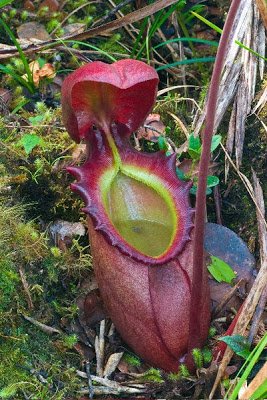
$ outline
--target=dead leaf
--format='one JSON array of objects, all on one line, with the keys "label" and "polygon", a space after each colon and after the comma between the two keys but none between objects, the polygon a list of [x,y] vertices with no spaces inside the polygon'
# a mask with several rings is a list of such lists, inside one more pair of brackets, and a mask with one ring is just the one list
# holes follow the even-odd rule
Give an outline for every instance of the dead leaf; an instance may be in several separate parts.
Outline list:
[{"label": "dead leaf", "polygon": [[114,372],[118,365],[124,353],[122,352],[118,352],[120,353],[114,353],[109,357],[104,369],[104,373],[103,374],[104,378],[109,378],[113,372]]},{"label": "dead leaf", "polygon": [[63,241],[66,237],[71,238],[75,236],[84,236],[86,232],[84,225],[81,223],[73,223],[68,221],[58,220],[56,222],[52,224],[49,228],[49,230],[54,240],[58,235]]},{"label": "dead leaf", "polygon": [[157,142],[158,137],[165,133],[165,126],[161,120],[159,114],[149,114],[144,123],[143,126],[138,129],[137,134],[137,138],[139,139],[143,138],[150,141],[155,142]]},{"label": "dead leaf", "polygon": [[12,96],[11,95],[11,91],[9,90],[4,88],[0,88],[0,100],[4,101],[7,105],[11,100]]},{"label": "dead leaf", "polygon": [[52,78],[55,76],[55,71],[53,65],[49,63],[46,63],[39,71],[39,77],[41,78],[46,77],[51,79]]},{"label": "dead leaf", "polygon": [[31,12],[35,11],[35,7],[33,3],[31,2],[33,1],[27,0],[24,2],[24,4],[23,8],[28,11],[32,11]]},{"label": "dead leaf", "polygon": [[81,294],[76,301],[77,307],[78,305],[79,311],[78,317],[81,325],[85,330],[89,327],[92,326],[104,318],[105,318],[106,314],[103,305],[102,301],[99,294],[98,287],[95,276],[92,273],[89,277],[82,282],[80,290],[81,290]]},{"label": "dead leaf", "polygon": [[86,360],[91,361],[95,357],[95,353],[94,352],[90,347],[85,345],[84,343],[78,342],[73,347],[77,353],[79,353],[85,361]]},{"label": "dead leaf", "polygon": [[81,23],[72,23],[74,24],[69,24],[67,25],[63,28],[65,36],[66,35],[79,34],[85,31],[86,25],[87,24]]},{"label": "dead leaf", "polygon": [[99,289],[94,289],[84,296],[79,298],[77,301],[77,305],[79,309],[79,319],[82,326],[87,325],[85,326],[92,327],[97,323],[105,318],[106,314],[102,300],[99,293]]},{"label": "dead leaf", "polygon": [[66,221],[59,220],[55,222],[48,228],[49,232],[53,239],[55,244],[62,252],[66,252],[68,248],[72,245],[73,241],[73,237],[78,236],[84,236],[86,232],[84,225],[81,223],[73,223]]},{"label": "dead leaf", "polygon": [[54,12],[58,11],[59,7],[59,4],[57,0],[45,0],[40,4],[39,9],[46,7],[48,7],[48,8],[50,12]]},{"label": "dead leaf", "polygon": [[44,26],[36,22],[29,22],[21,25],[17,28],[17,32],[18,38],[25,40],[37,39],[41,41],[45,41],[50,40],[50,36],[44,27]]},{"label": "dead leaf", "polygon": [[10,102],[12,97],[11,94],[10,90],[2,88],[0,88],[0,114],[7,115],[9,114],[9,110],[8,105]]}]

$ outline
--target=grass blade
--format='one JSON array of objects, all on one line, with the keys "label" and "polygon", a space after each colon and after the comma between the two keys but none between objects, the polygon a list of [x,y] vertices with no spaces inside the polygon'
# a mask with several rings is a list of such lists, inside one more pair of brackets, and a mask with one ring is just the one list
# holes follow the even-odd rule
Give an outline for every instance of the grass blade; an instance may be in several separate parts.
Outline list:
[{"label": "grass blade", "polygon": [[150,40],[153,35],[158,28],[162,26],[162,25],[169,17],[175,10],[179,4],[180,0],[178,3],[173,4],[167,12],[165,12],[162,10],[156,17],[150,29],[149,30],[147,37],[147,40],[143,43],[136,56],[136,59],[140,58],[143,51],[147,46],[147,41]]},{"label": "grass blade", "polygon": [[177,42],[194,42],[209,45],[216,47],[218,47],[218,42],[214,41],[210,41],[205,39],[201,39],[188,37],[182,37],[180,38],[170,39],[159,44],[152,48],[155,49],[156,49],[170,43]]},{"label": "grass blade", "polygon": [[25,87],[32,93],[32,87],[29,83],[29,82],[24,79],[19,75],[15,73],[12,69],[9,69],[9,68],[5,66],[0,64],[0,71],[1,71],[6,74],[12,76],[12,78],[18,82],[20,84]]},{"label": "grass blade", "polygon": [[200,58],[197,58],[187,59],[172,63],[161,66],[155,69],[158,71],[173,67],[180,65],[184,65],[198,63],[213,62],[215,59],[215,57],[204,57]]},{"label": "grass blade", "polygon": [[5,22],[0,18],[0,24],[2,25],[6,32],[10,37],[17,49],[19,53],[20,57],[22,61],[27,75],[28,81],[30,88],[28,88],[32,94],[33,92],[34,94],[35,89],[33,81],[32,71],[30,69],[28,61],[19,43],[11,30]]},{"label": "grass blade", "polygon": [[115,58],[105,51],[95,46],[81,41],[75,40],[65,40],[63,39],[61,40],[62,44],[68,43],[72,43],[77,44],[90,48],[90,49],[98,51],[99,53],[104,55],[113,62],[117,61],[116,58]]},{"label": "grass blade", "polygon": [[[200,20],[213,29],[220,34],[222,33],[222,29],[217,26],[209,21],[205,18],[199,14],[193,11],[190,12]],[[258,53],[252,49],[246,46],[241,42],[237,40],[235,40],[235,43],[239,45],[242,49],[243,48],[251,53],[256,56],[266,61],[267,61],[267,58]]]},{"label": "grass blade", "polygon": [[241,388],[245,381],[248,377],[251,371],[255,365],[259,358],[262,352],[267,344],[267,334],[265,334],[261,340],[254,349],[249,356],[240,370],[238,375],[242,374],[238,382],[233,391],[228,398],[230,400],[235,400],[238,398],[238,394]]}]

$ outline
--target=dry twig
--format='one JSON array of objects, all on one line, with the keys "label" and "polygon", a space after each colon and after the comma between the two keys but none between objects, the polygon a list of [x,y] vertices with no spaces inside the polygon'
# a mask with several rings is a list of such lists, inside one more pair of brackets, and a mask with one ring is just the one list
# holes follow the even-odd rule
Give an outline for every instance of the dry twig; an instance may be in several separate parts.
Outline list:
[{"label": "dry twig", "polygon": [[105,320],[102,320],[100,323],[100,327],[99,336],[96,336],[95,341],[95,347],[97,366],[97,374],[99,377],[103,377],[104,356],[105,341],[104,337],[105,327]]},{"label": "dry twig", "polygon": [[[93,381],[97,383],[102,386],[96,386],[94,387],[94,391],[95,395],[100,395],[111,394],[118,395],[122,393],[131,394],[136,394],[145,392],[147,389],[145,385],[137,384],[131,384],[131,386],[123,385],[121,385],[117,382],[108,379],[93,375],[91,375],[92,382]],[[87,378],[87,374],[81,371],[77,370],[77,375],[81,377],[82,378]],[[80,392],[82,394],[88,394],[88,389],[86,389]]]},{"label": "dry twig", "polygon": [[90,369],[90,362],[88,361],[86,361],[85,366],[86,374],[88,382],[88,386],[89,398],[92,399],[94,395],[94,389],[93,385],[92,380]]},{"label": "dry twig", "polygon": [[23,318],[27,320],[27,321],[31,323],[38,328],[47,334],[51,335],[54,334],[61,334],[62,332],[58,329],[51,327],[40,322],[26,315],[22,314]]},{"label": "dry twig", "polygon": [[24,291],[25,291],[27,302],[29,310],[32,310],[34,307],[31,296],[28,283],[26,277],[25,272],[22,266],[19,267],[19,272],[20,276]]}]

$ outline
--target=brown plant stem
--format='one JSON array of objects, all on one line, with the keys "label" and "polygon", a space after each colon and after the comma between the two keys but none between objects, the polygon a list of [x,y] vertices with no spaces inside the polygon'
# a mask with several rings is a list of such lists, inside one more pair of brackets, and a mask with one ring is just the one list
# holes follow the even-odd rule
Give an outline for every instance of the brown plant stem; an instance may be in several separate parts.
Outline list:
[{"label": "brown plant stem", "polygon": [[207,102],[207,111],[204,130],[202,135],[203,141],[203,148],[200,161],[198,180],[198,186],[196,198],[195,231],[193,245],[193,266],[192,289],[192,293],[190,311],[189,332],[188,351],[188,359],[189,365],[192,364],[192,357],[191,353],[193,348],[199,347],[200,343],[199,340],[200,334],[199,305],[202,301],[202,294],[198,287],[203,278],[203,271],[205,267],[204,262],[204,234],[206,207],[206,185],[210,156],[211,142],[214,129],[215,116],[221,75],[223,69],[225,56],[229,38],[231,31],[241,0],[233,0],[228,13],[219,45],[213,70]]}]

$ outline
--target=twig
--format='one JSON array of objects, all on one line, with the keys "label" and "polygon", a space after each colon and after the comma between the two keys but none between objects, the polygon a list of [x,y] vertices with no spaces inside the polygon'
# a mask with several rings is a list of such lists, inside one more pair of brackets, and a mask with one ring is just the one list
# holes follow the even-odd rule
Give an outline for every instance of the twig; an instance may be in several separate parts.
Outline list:
[{"label": "twig", "polygon": [[229,290],[224,296],[222,300],[215,308],[212,314],[213,314],[213,318],[217,316],[222,310],[225,306],[231,299],[234,295],[240,286],[243,282],[243,279],[240,279],[234,287]]},{"label": "twig", "polygon": [[116,6],[115,6],[113,2],[111,3],[114,8],[104,17],[102,19],[100,22],[102,23],[105,22],[113,16],[118,12],[125,6],[134,1],[135,0],[124,0]]},{"label": "twig", "polygon": [[90,362],[88,361],[85,362],[85,367],[88,383],[89,398],[92,399],[94,395],[94,390],[93,386],[92,379],[90,371]]},{"label": "twig", "polygon": [[266,286],[262,294],[258,303],[251,323],[251,327],[249,332],[248,341],[250,343],[252,343],[254,338],[256,335],[258,331],[260,321],[263,313],[265,309],[265,307],[267,303],[267,286]]},{"label": "twig", "polygon": [[141,151],[141,148],[139,140],[136,134],[134,132],[133,139],[134,137],[135,146],[134,146],[137,151]]},{"label": "twig", "polygon": [[47,334],[51,335],[54,334],[61,334],[62,332],[58,329],[51,327],[40,322],[26,315],[22,314],[23,318],[27,320],[27,321],[31,323]]},{"label": "twig", "polygon": [[[118,395],[122,393],[132,394],[136,394],[146,392],[148,388],[144,385],[138,384],[133,384],[130,386],[123,386],[118,383],[114,381],[112,381],[106,378],[102,378],[94,375],[91,375],[92,381],[93,381],[101,385],[102,386],[94,386],[94,394],[97,395],[108,395],[106,394]],[[77,375],[83,378],[87,378],[87,374],[81,371],[77,371]],[[79,392],[81,394],[88,394],[90,390],[86,389]]]},{"label": "twig", "polygon": [[267,254],[267,227],[265,221],[265,209],[263,193],[260,183],[258,179],[254,170],[252,168],[253,179],[254,193],[256,202],[258,206],[256,209],[257,218],[258,226],[258,231],[260,243],[260,254],[262,263]]},{"label": "twig", "polygon": [[221,206],[221,197],[219,189],[219,185],[215,186],[213,192],[215,204],[215,208],[217,223],[218,224],[222,225],[222,221]]},{"label": "twig", "polygon": [[184,124],[179,117],[174,114],[170,112],[166,112],[171,116],[172,116],[172,117],[179,126],[185,135],[187,139],[189,138],[189,134],[188,130]]},{"label": "twig", "polygon": [[105,342],[104,336],[105,328],[105,320],[102,320],[100,323],[100,329],[99,336],[96,336],[95,341],[95,347],[97,366],[97,374],[99,377],[103,377],[104,354]]},{"label": "twig", "polygon": [[[100,377],[95,375],[91,375],[91,377],[92,381],[93,381],[104,386],[106,386],[112,388],[117,388],[120,386],[117,382],[110,380],[107,378]],[[86,378],[87,380],[87,374],[81,371],[77,370],[77,375],[81,377],[82,378]]]},{"label": "twig", "polygon": [[[96,386],[94,390],[95,395],[99,396],[108,395],[119,395],[123,393],[130,394],[138,394],[142,393],[147,392],[147,388],[143,387],[142,389],[129,387],[125,386],[121,386],[118,388],[114,388],[103,386]],[[88,394],[88,389],[83,390],[79,391],[79,394],[84,395]]]},{"label": "twig", "polygon": [[[166,45],[170,52],[172,56],[173,61],[179,60],[179,56],[173,47],[170,43],[167,43]],[[166,36],[164,34],[160,28],[158,28],[157,31],[162,41],[166,42],[167,40]]]},{"label": "twig", "polygon": [[22,266],[19,267],[19,272],[24,291],[26,295],[27,302],[29,310],[33,310],[34,307],[31,296],[28,283],[25,274],[25,272]]}]

